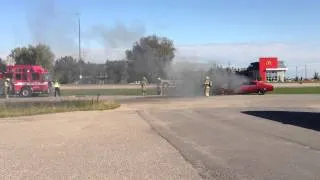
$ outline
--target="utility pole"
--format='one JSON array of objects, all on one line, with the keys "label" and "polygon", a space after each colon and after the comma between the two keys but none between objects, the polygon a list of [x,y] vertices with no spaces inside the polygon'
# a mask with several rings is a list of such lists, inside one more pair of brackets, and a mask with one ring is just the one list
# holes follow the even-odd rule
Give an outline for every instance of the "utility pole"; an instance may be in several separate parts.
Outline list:
[{"label": "utility pole", "polygon": [[307,79],[307,65],[305,63],[305,79]]},{"label": "utility pole", "polygon": [[78,18],[78,49],[79,47],[78,51],[78,55],[79,69],[80,72],[78,73],[80,73],[79,78],[82,79],[82,72],[81,57],[81,26],[80,19],[80,15],[81,14],[77,13],[76,14]]},{"label": "utility pole", "polygon": [[298,66],[296,66],[296,77],[298,77]]}]

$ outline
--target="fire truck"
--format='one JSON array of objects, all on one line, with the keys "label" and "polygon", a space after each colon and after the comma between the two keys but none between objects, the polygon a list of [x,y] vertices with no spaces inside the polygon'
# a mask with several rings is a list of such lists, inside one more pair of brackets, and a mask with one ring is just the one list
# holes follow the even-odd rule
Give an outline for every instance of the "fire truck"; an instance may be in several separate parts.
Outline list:
[{"label": "fire truck", "polygon": [[51,88],[49,83],[50,79],[50,74],[47,69],[46,69],[39,65],[2,65],[6,67],[1,67],[0,78],[1,79],[5,80],[3,79],[9,78],[10,80],[10,85],[9,94],[12,95],[16,95],[24,97],[36,96],[40,94],[44,94],[49,95],[51,94]]}]

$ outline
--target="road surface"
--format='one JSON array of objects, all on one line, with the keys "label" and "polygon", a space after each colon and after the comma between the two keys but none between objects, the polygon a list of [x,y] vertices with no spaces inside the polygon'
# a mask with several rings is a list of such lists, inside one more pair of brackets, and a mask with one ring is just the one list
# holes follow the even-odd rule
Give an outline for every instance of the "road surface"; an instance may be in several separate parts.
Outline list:
[{"label": "road surface", "polygon": [[63,179],[162,179],[286,179],[290,180],[299,179],[320,179],[320,114],[320,97],[315,95],[271,95],[265,96],[245,95],[243,96],[224,96],[204,98],[156,98],[136,99],[129,101],[123,101],[122,107],[114,111],[66,113],[5,119],[0,120],[0,179]]}]

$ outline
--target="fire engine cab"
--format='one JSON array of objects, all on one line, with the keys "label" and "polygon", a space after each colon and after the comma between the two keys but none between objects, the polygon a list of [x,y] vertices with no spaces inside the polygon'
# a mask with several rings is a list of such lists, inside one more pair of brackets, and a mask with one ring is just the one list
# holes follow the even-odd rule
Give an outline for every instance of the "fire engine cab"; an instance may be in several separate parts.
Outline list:
[{"label": "fire engine cab", "polygon": [[40,94],[50,94],[50,87],[49,82],[50,78],[50,74],[47,69],[46,69],[39,65],[8,65],[4,68],[5,70],[0,73],[0,78],[9,78],[10,80],[10,92],[8,92],[12,95],[17,95],[25,97],[27,97]]}]

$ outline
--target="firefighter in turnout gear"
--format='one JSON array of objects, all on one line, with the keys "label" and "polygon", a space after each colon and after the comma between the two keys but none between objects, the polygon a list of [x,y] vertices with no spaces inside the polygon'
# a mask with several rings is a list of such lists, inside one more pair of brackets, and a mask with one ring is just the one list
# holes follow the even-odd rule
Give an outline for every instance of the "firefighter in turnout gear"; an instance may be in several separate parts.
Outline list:
[{"label": "firefighter in turnout gear", "polygon": [[6,78],[4,82],[3,90],[5,98],[7,99],[9,94],[10,83],[10,79],[8,78]]},{"label": "firefighter in turnout gear", "polygon": [[210,97],[210,87],[212,87],[212,82],[210,80],[209,76],[206,76],[206,78],[203,85],[204,89],[204,95],[208,97],[209,95]]},{"label": "firefighter in turnout gear", "polygon": [[142,79],[142,80],[140,84],[141,84],[142,95],[145,96],[146,94],[146,88],[148,81],[146,77],[144,75]]},{"label": "firefighter in turnout gear", "polygon": [[7,99],[9,95],[10,89],[10,79],[8,78],[7,77],[4,81],[4,85],[3,88],[4,86],[3,90],[5,98]]},{"label": "firefighter in turnout gear", "polygon": [[162,96],[163,94],[163,86],[162,81],[160,77],[158,77],[157,81],[158,79],[157,84],[157,94]]}]

